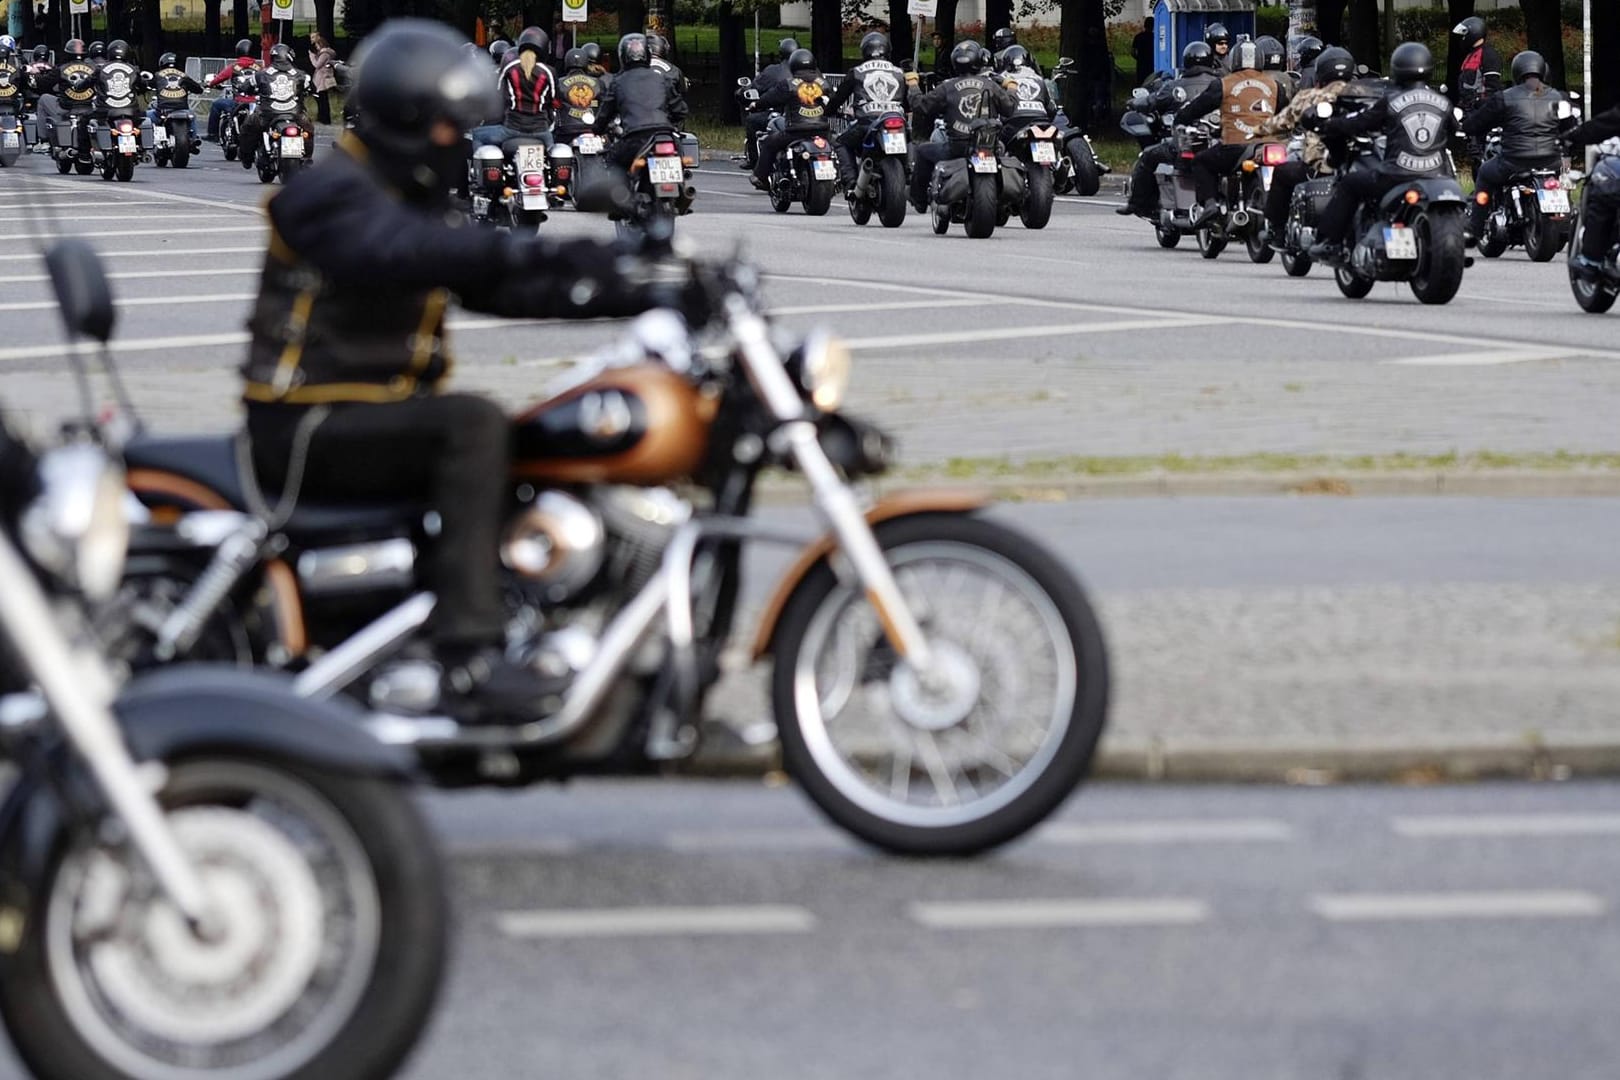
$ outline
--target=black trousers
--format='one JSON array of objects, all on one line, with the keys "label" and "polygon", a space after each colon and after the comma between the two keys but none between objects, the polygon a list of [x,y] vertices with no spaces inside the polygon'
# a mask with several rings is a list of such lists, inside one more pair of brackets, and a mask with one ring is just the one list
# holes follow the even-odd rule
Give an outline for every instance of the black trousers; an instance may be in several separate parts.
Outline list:
[{"label": "black trousers", "polygon": [[[498,545],[509,480],[509,420],[493,402],[473,395],[447,394],[384,404],[338,404],[316,429],[311,441],[299,499],[329,502],[419,502],[439,515],[441,526],[427,560],[426,584],[438,597],[432,630],[439,643],[461,648],[498,644],[503,640],[505,619],[500,587]],[[247,420],[257,472],[271,505],[284,484],[299,422],[307,413],[304,406],[249,404]]]},{"label": "black trousers", "polygon": [[762,180],[767,179],[773,169],[776,158],[790,144],[801,139],[813,137],[818,134],[827,135],[827,130],[803,129],[795,130],[789,129],[770,133],[761,145],[759,159],[756,163],[753,170],[755,176]]},{"label": "black trousers", "polygon": [[1161,202],[1155,171],[1160,164],[1173,164],[1176,154],[1174,144],[1167,139],[1142,151],[1132,169],[1128,205],[1133,209],[1146,214],[1155,214],[1158,210]]},{"label": "black trousers", "polygon": [[1602,261],[1616,241],[1616,228],[1620,221],[1620,192],[1608,194],[1592,189],[1585,198],[1582,254],[1591,260]]},{"label": "black trousers", "polygon": [[745,115],[744,120],[746,134],[745,147],[745,158],[751,168],[757,163],[756,150],[756,141],[764,131],[770,119],[770,113],[766,110],[759,110]]},{"label": "black trousers", "polygon": [[1274,237],[1279,237],[1286,224],[1293,192],[1298,186],[1311,178],[1311,169],[1302,161],[1290,161],[1274,169],[1266,209],[1266,218]]},{"label": "black trousers", "polygon": [[318,122],[324,125],[332,123],[331,117],[329,91],[321,90],[314,94],[317,104],[317,112]]},{"label": "black trousers", "polygon": [[873,122],[872,120],[852,120],[845,129],[834,141],[835,153],[839,162],[841,177],[847,183],[854,182],[857,167],[856,150],[863,142]]},{"label": "black trousers", "polygon": [[1217,197],[1221,180],[1232,173],[1251,149],[1248,144],[1218,144],[1200,152],[1193,158],[1192,173],[1195,185],[1195,194],[1198,201],[1204,203]]},{"label": "black trousers", "polygon": [[245,156],[249,147],[255,156],[263,148],[263,134],[269,124],[273,123],[279,126],[290,121],[295,122],[305,134],[305,160],[313,159],[314,144],[312,128],[307,114],[301,112],[291,117],[281,114],[270,116],[256,109],[244,119],[242,127],[242,142]]},{"label": "black trousers", "polygon": [[914,203],[920,204],[927,201],[929,187],[937,164],[942,161],[966,158],[971,154],[972,143],[966,140],[950,140],[945,142],[931,141],[919,144],[915,147],[915,166],[911,181],[911,196]]},{"label": "black trousers", "polygon": [[1488,215],[1500,196],[1502,190],[1514,175],[1538,167],[1558,168],[1560,162],[1557,158],[1532,161],[1510,158],[1504,155],[1495,157],[1481,165],[1475,173],[1476,192],[1483,191],[1489,196],[1489,203],[1481,205],[1476,199],[1471,205],[1471,228],[1477,236],[1482,232]]},{"label": "black trousers", "polygon": [[1389,191],[1416,178],[1409,174],[1386,173],[1375,169],[1353,171],[1345,175],[1335,186],[1327,205],[1322,212],[1317,233],[1318,240],[1325,243],[1344,243],[1349,241],[1348,233],[1356,211],[1364,202],[1381,197]]}]

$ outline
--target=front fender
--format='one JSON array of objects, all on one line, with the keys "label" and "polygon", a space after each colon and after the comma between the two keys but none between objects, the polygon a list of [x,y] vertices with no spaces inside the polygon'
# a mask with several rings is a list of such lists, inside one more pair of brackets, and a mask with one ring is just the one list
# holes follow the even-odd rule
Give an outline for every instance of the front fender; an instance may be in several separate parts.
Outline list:
[{"label": "front fender", "polygon": [[[977,489],[939,489],[897,492],[881,499],[865,512],[866,520],[870,526],[904,517],[936,513],[972,513],[991,503],[989,492]],[[828,532],[805,548],[781,578],[762,614],[750,650],[750,659],[756,661],[773,651],[778,622],[789,600],[810,572],[833,553],[837,546],[837,538]]]}]

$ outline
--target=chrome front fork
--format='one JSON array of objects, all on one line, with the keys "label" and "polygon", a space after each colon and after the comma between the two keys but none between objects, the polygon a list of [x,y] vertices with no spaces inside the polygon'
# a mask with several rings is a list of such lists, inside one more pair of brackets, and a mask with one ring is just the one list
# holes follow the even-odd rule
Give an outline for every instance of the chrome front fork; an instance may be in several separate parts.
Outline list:
[{"label": "chrome front fork", "polygon": [[784,424],[781,430],[793,458],[812,488],[816,506],[838,540],[841,552],[847,557],[879,618],[890,645],[909,663],[923,672],[932,666],[932,649],[905,597],[852,490],[839,475],[821,445],[814,424],[805,418],[806,405],[769,340],[767,324],[740,296],[733,296],[727,300],[727,315],[753,382],[770,411]]},{"label": "chrome front fork", "polygon": [[61,631],[42,589],[7,536],[0,534],[0,625],[41,692],[52,714],[90,771],[112,811],[123,821],[132,843],[165,894],[196,931],[206,927],[211,906],[201,882],[129,752],[110,709],[114,684],[99,655],[76,655]]}]

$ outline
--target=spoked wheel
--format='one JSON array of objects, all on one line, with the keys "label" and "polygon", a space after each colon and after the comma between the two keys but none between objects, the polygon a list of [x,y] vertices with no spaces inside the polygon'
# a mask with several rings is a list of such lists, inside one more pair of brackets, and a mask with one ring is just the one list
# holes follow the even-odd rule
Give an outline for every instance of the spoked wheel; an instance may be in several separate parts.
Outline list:
[{"label": "spoked wheel", "polygon": [[389,1075],[417,1040],[435,998],[444,956],[446,910],[438,856],[405,790],[390,780],[338,775],[283,761],[274,765],[228,756],[199,756],[171,763],[160,798],[180,845],[197,868],[219,923],[210,939],[192,933],[125,849],[104,847],[93,834],[60,835],[33,917],[28,920],[0,991],[0,1010],[20,1055],[35,1075],[51,1080],[155,1080],[183,1076],[216,1080]]},{"label": "spoked wheel", "polygon": [[1168,228],[1156,221],[1154,225],[1155,237],[1160,247],[1166,249],[1175,249],[1179,244],[1183,235],[1175,228]]},{"label": "spoked wheel", "polygon": [[1478,250],[1483,258],[1496,259],[1506,252],[1510,245],[1505,224],[1499,214],[1493,211],[1487,218],[1483,235],[1477,239]]},{"label": "spoked wheel", "polygon": [[1445,304],[1455,297],[1462,283],[1466,260],[1463,222],[1460,214],[1426,212],[1418,216],[1413,225],[1418,251],[1417,266],[1409,282],[1412,293],[1424,304]]},{"label": "spoked wheel", "polygon": [[904,164],[896,157],[885,157],[879,167],[879,190],[877,210],[880,222],[886,228],[897,228],[904,223],[908,207],[908,186]]},{"label": "spoked wheel", "polygon": [[780,214],[789,212],[793,204],[793,199],[791,185],[786,179],[776,178],[773,182],[769,192],[769,198],[773,211]]},{"label": "spoked wheel", "polygon": [[865,841],[890,851],[921,855],[966,855],[1005,843],[1045,819],[1084,778],[1104,725],[1108,694],[1108,667],[1102,634],[1082,589],[1069,572],[1041,547],[998,524],[967,516],[926,515],[879,525],[878,540],[934,651],[934,670],[923,675],[893,653],[875,612],[857,585],[842,583],[823,561],[790,600],[778,630],[773,677],[773,702],[787,768],[826,815]]}]

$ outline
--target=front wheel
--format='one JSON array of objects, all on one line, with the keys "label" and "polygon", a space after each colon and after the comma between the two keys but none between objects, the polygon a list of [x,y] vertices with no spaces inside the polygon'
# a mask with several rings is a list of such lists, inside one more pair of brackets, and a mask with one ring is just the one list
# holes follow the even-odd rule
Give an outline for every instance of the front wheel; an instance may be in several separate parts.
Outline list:
[{"label": "front wheel", "polygon": [[1021,221],[1027,229],[1038,230],[1044,228],[1050,220],[1054,201],[1054,179],[1052,169],[1040,166],[1031,166],[1027,176],[1027,184],[1025,200],[1019,211]]},{"label": "front wheel", "polygon": [[[1572,267],[1568,271],[1572,291],[1577,303],[1585,313],[1600,315],[1610,311],[1620,293],[1620,287],[1608,280],[1590,278],[1577,273]],[[1571,252],[1581,252],[1584,242],[1585,215],[1577,218],[1575,226],[1571,232]]]},{"label": "front wheel", "polygon": [[1081,586],[1063,565],[1042,547],[1000,524],[965,515],[926,514],[878,525],[876,538],[935,651],[936,670],[924,677],[895,655],[859,584],[841,582],[825,560],[816,566],[790,600],[779,626],[773,673],[773,702],[786,767],[823,812],[859,838],[885,850],[912,855],[968,855],[1008,842],[1044,820],[1078,786],[1088,770],[1106,719],[1109,673],[1102,633]]},{"label": "front wheel", "polygon": [[792,208],[793,200],[791,182],[785,178],[777,178],[770,189],[769,198],[773,211],[779,214],[785,214]]},{"label": "front wheel", "polygon": [[1182,235],[1179,231],[1156,222],[1154,228],[1156,240],[1160,247],[1166,249],[1174,249],[1179,245]]},{"label": "front wheel", "polygon": [[1228,239],[1225,233],[1216,233],[1214,229],[1204,228],[1197,231],[1196,237],[1199,250],[1202,257],[1207,260],[1216,259],[1227,247]]},{"label": "front wheel", "polygon": [[1348,266],[1340,266],[1335,268],[1335,280],[1339,289],[1344,296],[1351,299],[1360,299],[1366,297],[1370,292],[1374,283],[1373,279],[1361,276]]},{"label": "front wheel", "polygon": [[1424,304],[1436,305],[1448,303],[1459,291],[1466,263],[1464,224],[1460,213],[1431,211],[1419,215],[1413,224],[1418,250],[1417,265],[1409,282],[1412,293]]},{"label": "front wheel", "polygon": [[805,194],[804,209],[808,216],[823,216],[828,213],[836,187],[835,182],[828,180],[813,180]]},{"label": "front wheel", "polygon": [[1070,140],[1067,148],[1074,174],[1074,190],[1078,195],[1088,197],[1096,195],[1100,189],[1101,170],[1090,145],[1084,138],[1075,138]]},{"label": "front wheel", "polygon": [[160,800],[182,848],[191,856],[221,920],[219,941],[198,942],[123,849],[104,846],[90,830],[60,835],[36,905],[0,983],[0,1011],[19,1054],[35,1075],[50,1080],[156,1080],[163,1077],[389,1076],[417,1040],[436,996],[444,959],[447,914],[439,858],[407,791],[394,782],[329,773],[313,766],[211,754],[170,762]]},{"label": "front wheel", "polygon": [[993,234],[996,226],[999,207],[998,186],[994,178],[980,174],[971,174],[968,212],[965,223],[965,231],[970,238],[987,238]]},{"label": "front wheel", "polygon": [[1292,249],[1282,252],[1281,261],[1286,274],[1291,277],[1303,277],[1309,274],[1312,268],[1313,261],[1308,253],[1302,251],[1296,252]]},{"label": "front wheel", "polygon": [[899,157],[884,157],[879,168],[879,190],[877,211],[880,222],[886,228],[897,228],[904,223],[908,208],[908,185],[904,165]]}]

